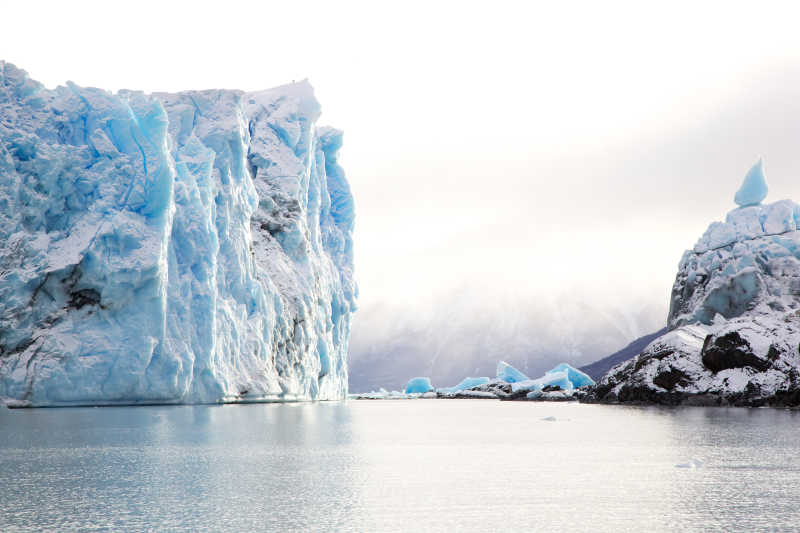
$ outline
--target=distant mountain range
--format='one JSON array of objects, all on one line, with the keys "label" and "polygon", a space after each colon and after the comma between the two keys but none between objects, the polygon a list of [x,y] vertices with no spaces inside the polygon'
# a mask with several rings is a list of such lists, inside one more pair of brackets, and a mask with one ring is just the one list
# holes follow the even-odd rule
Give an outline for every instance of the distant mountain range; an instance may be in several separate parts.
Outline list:
[{"label": "distant mountain range", "polygon": [[563,361],[577,367],[597,361],[663,323],[666,309],[655,305],[612,305],[603,301],[593,304],[575,299],[576,293],[545,299],[531,300],[517,294],[486,302],[476,290],[465,290],[438,300],[432,305],[420,305],[416,312],[402,312],[390,307],[361,308],[355,316],[350,348],[349,381],[351,393],[368,392],[383,387],[389,390],[401,390],[412,376],[429,376],[436,387],[452,386],[468,376],[494,376],[497,362],[503,359],[531,377],[536,377]]},{"label": "distant mountain range", "polygon": [[666,333],[667,329],[666,327],[653,333],[640,337],[632,342],[624,348],[606,357],[588,365],[581,367],[580,370],[584,372],[597,381],[607,372],[612,368],[618,364],[626,361],[638,355],[649,344],[655,339]]}]

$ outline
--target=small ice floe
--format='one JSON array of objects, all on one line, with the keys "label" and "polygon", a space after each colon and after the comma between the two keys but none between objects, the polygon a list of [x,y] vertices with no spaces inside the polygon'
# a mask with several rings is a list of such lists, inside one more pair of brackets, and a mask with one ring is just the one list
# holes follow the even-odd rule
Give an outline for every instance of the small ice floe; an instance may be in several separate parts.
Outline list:
[{"label": "small ice floe", "polygon": [[541,419],[543,421],[553,422],[557,421],[557,418],[553,416],[549,416]]},{"label": "small ice floe", "polygon": [[703,461],[699,459],[694,458],[686,463],[675,464],[675,468],[695,469],[700,468],[704,465]]}]

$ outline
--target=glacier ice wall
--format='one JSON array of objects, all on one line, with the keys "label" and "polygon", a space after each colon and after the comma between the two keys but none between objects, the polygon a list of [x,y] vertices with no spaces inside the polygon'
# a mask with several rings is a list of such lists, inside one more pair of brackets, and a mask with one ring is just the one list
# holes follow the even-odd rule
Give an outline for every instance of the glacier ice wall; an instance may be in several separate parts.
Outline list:
[{"label": "glacier ice wall", "polygon": [[353,276],[353,198],[337,157],[343,137],[339,130],[315,126],[321,110],[307,81],[258,92],[215,90],[153,95],[130,91],[110,92],[73,85],[47,90],[13,65],[0,61],[0,397],[32,405],[256,401],[343,398],[347,391],[347,349],[357,290]]}]

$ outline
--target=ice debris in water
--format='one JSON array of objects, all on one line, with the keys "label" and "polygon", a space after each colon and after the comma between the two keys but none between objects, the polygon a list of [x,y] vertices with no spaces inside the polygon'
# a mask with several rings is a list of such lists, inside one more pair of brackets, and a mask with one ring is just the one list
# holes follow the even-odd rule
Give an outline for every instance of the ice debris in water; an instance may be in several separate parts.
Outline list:
[{"label": "ice debris in water", "polygon": [[686,463],[675,464],[676,469],[677,468],[694,469],[699,468],[703,466],[703,461],[699,459],[694,458]]},{"label": "ice debris in water", "polygon": [[570,393],[576,388],[588,385],[593,385],[594,381],[587,375],[568,364],[562,363],[547,372],[541,377],[530,381],[530,379],[512,383],[512,391],[525,390],[530,390],[528,398],[533,399],[538,397],[544,388],[549,387],[557,387],[566,392]]},{"label": "ice debris in water", "polygon": [[530,380],[527,376],[519,371],[515,368],[504,361],[499,361],[497,365],[496,378],[507,383],[512,383]]},{"label": "ice debris in water", "polygon": [[437,389],[438,392],[445,393],[454,393],[489,383],[490,379],[487,377],[466,377],[461,382],[454,386],[441,388]]},{"label": "ice debris in water", "polygon": [[590,376],[566,363],[562,363],[546,373],[548,374],[566,371],[569,380],[575,388],[586,386],[591,386],[595,384],[594,380]]},{"label": "ice debris in water", "polygon": [[409,380],[409,381],[405,389],[405,394],[416,393],[425,393],[434,390],[429,377],[416,377]]},{"label": "ice debris in water", "polygon": [[761,158],[748,172],[744,179],[743,183],[735,195],[734,199],[736,204],[742,207],[760,204],[766,198],[768,190],[763,170],[763,164]]}]

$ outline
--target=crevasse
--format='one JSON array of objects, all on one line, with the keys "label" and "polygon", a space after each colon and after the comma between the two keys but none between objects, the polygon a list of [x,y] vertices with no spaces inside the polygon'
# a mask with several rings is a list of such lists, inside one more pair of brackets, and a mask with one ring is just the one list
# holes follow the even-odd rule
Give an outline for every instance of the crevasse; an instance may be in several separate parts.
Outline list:
[{"label": "crevasse", "polygon": [[11,64],[0,62],[0,395],[9,401],[30,405],[221,402],[343,398],[347,391],[347,349],[357,290],[353,275],[353,198],[338,159],[342,132],[315,125],[321,111],[308,82],[302,82],[255,93],[221,90],[149,95],[131,91],[110,92],[73,85],[47,90]]}]

